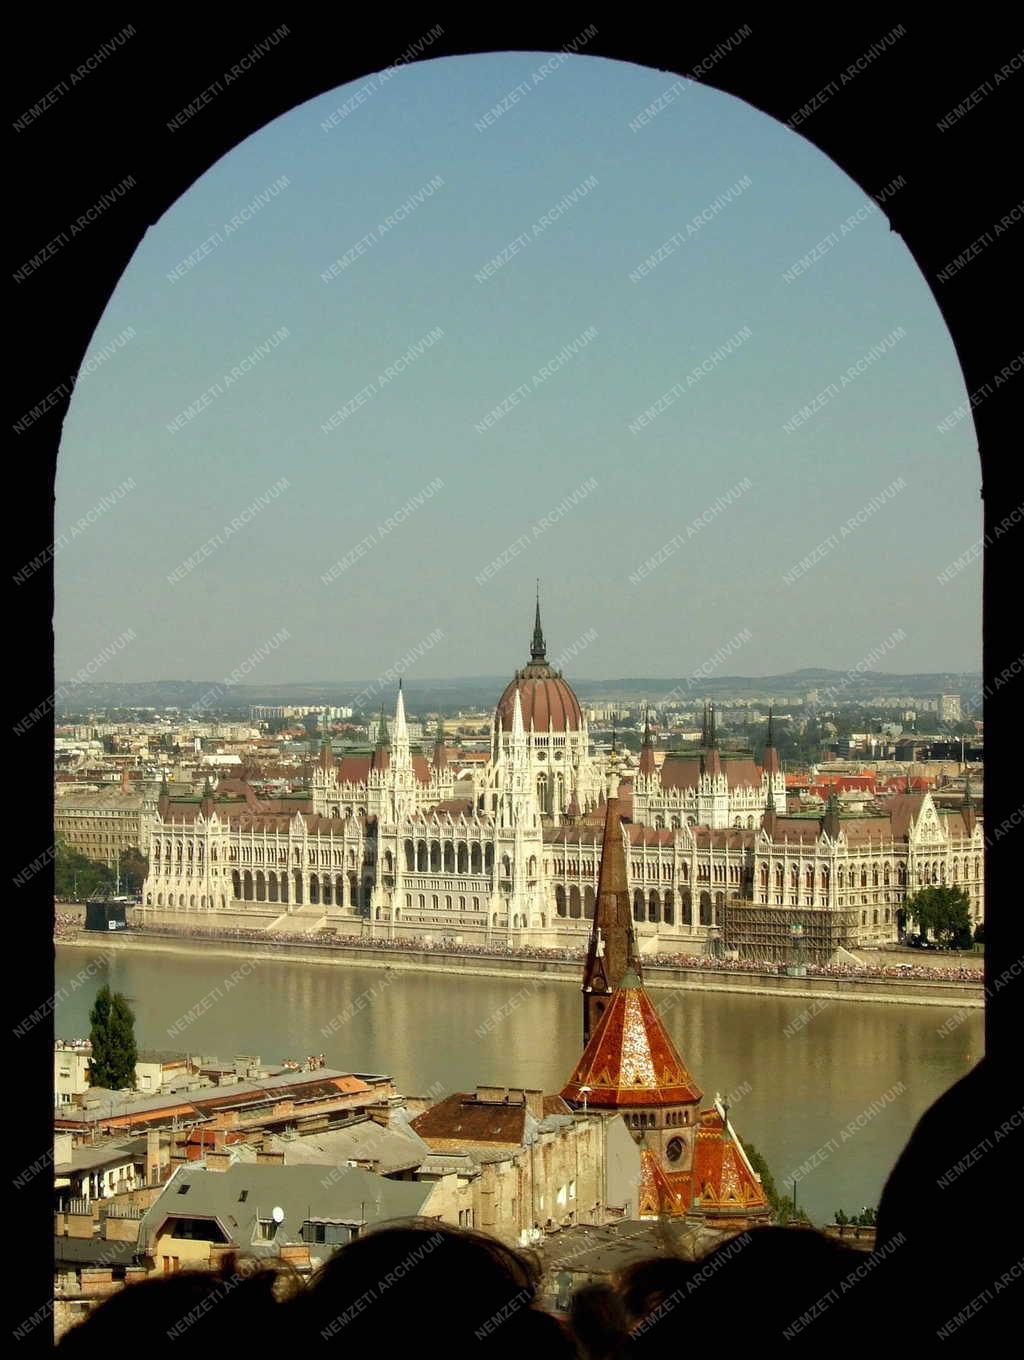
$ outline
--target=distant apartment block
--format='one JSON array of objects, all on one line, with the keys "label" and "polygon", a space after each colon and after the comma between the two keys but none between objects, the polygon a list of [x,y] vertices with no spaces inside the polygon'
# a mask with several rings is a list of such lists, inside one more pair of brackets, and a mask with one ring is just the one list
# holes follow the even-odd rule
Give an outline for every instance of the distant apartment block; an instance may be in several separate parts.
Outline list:
[{"label": "distant apartment block", "polygon": [[938,704],[938,715],[941,722],[960,722],[962,717],[962,709],[961,696],[957,694],[944,694],[939,697]]}]

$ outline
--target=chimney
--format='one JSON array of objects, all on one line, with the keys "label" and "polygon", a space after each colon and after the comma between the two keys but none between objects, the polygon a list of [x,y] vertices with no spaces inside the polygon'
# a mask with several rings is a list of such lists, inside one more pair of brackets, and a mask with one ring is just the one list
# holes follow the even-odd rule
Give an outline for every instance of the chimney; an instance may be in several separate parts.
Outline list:
[{"label": "chimney", "polygon": [[170,1162],[172,1172],[178,1167],[188,1162],[187,1137],[187,1132],[183,1130],[174,1130],[171,1135]]},{"label": "chimney", "polygon": [[228,1170],[231,1164],[231,1154],[226,1150],[207,1150],[205,1157],[205,1163],[208,1171],[215,1171],[222,1172]]},{"label": "chimney", "polygon": [[157,1129],[147,1130],[146,1141],[146,1155],[145,1168],[146,1184],[150,1186],[158,1184],[160,1179],[161,1160],[160,1133]]},{"label": "chimney", "polygon": [[307,1269],[311,1265],[309,1247],[305,1244],[298,1243],[294,1244],[282,1244],[279,1249],[279,1256],[282,1266],[289,1266],[294,1269],[299,1270]]},{"label": "chimney", "polygon": [[524,1092],[525,1104],[532,1115],[539,1121],[544,1119],[544,1098],[543,1091],[538,1088],[526,1088]]}]

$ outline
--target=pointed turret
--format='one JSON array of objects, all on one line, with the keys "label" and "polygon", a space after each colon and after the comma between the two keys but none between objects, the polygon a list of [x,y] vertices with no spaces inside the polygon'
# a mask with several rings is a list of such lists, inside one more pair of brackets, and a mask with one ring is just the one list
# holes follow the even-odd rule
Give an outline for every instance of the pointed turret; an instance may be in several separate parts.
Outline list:
[{"label": "pointed turret", "polygon": [[768,718],[768,733],[763,755],[763,774],[770,776],[777,774],[780,768],[780,762],[774,739],[773,714],[773,706],[770,704]]},{"label": "pointed turret", "polygon": [[214,809],[214,791],[208,776],[205,781],[200,804],[202,815],[208,820],[212,814]]},{"label": "pointed turret", "polygon": [[705,699],[703,706],[701,737],[701,746],[702,750],[706,749],[709,744],[708,709],[708,704]]},{"label": "pointed turret", "polygon": [[973,834],[976,821],[976,809],[970,782],[969,769],[965,774],[964,795],[961,807],[964,824],[968,835]]},{"label": "pointed turret", "polygon": [[645,708],[645,723],[639,765],[639,774],[648,777],[654,777],[657,769],[650,729],[649,716],[649,710]]},{"label": "pointed turret", "polygon": [[432,763],[434,769],[439,771],[445,768],[448,763],[443,720],[439,716]]},{"label": "pointed turret", "polygon": [[584,1046],[588,1042],[622,977],[632,967],[639,975],[641,967],[633,926],[622,832],[620,800],[609,796],[607,803],[597,896],[583,979],[583,1024]]},{"label": "pointed turret", "polygon": [[714,702],[708,704],[707,751],[704,761],[704,772],[714,778],[722,773],[722,767],[721,758],[718,747],[718,739],[716,727],[716,719]]},{"label": "pointed turret", "polygon": [[402,683],[400,678],[398,689],[392,735],[392,756],[395,766],[408,766],[411,762],[411,752],[405,712],[404,697]]},{"label": "pointed turret", "polygon": [[546,645],[542,630],[539,597],[539,582],[538,580],[535,613],[535,621],[531,646],[531,658],[534,663],[544,663],[546,659]]},{"label": "pointed turret", "polygon": [[333,766],[333,758],[331,738],[326,709],[324,710],[319,757],[319,763],[322,769],[327,769]]},{"label": "pointed turret", "polygon": [[520,692],[517,688],[514,698],[512,727],[511,731],[513,747],[521,745],[525,740],[525,730],[523,718]]},{"label": "pointed turret", "polygon": [[610,1109],[654,1109],[667,1106],[690,1106],[695,1124],[696,1107],[703,1094],[686,1067],[633,966],[627,966],[585,1043],[584,1052],[560,1095],[571,1105]]},{"label": "pointed turret", "polygon": [[771,784],[769,782],[767,799],[763,823],[764,829],[770,838],[774,839],[777,827],[777,820],[776,807],[774,797],[774,792]]},{"label": "pointed turret", "polygon": [[840,810],[838,797],[834,785],[830,789],[826,804],[822,827],[823,831],[834,841],[838,838],[840,826]]},{"label": "pointed turret", "polygon": [[390,742],[383,703],[380,710],[376,743],[371,762],[371,769],[378,770],[387,768],[390,764]]}]

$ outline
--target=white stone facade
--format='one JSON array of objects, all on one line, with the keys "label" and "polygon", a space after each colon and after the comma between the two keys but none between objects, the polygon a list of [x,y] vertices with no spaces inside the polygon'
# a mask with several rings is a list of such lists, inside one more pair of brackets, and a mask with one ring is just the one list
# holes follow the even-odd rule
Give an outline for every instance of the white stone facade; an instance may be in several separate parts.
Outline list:
[{"label": "white stone facade", "polygon": [[[333,758],[326,747],[312,773],[309,800],[267,804],[207,799],[187,806],[163,800],[152,824],[144,905],[159,909],[313,915],[319,925],[383,938],[410,935],[549,947],[583,945],[596,893],[602,832],[601,799],[622,773],[621,758],[594,755],[584,719],[572,730],[528,730],[516,691],[510,724],[494,719],[491,759],[469,789],[456,785],[450,765],[411,750],[400,691],[390,741],[371,756]],[[941,815],[928,794],[892,798],[876,815],[825,819],[776,815],[768,800],[785,810],[785,780],[774,759],[763,772],[749,756],[733,759],[714,750],[706,762],[700,753],[680,754],[674,775],[654,771],[651,753],[633,783],[632,822],[623,827],[637,929],[644,952],[708,952],[728,901],[855,913],[851,944],[885,943],[896,938],[899,906],[907,894],[931,883],[961,885],[970,897],[972,922],[983,918],[984,837],[972,808]]]}]

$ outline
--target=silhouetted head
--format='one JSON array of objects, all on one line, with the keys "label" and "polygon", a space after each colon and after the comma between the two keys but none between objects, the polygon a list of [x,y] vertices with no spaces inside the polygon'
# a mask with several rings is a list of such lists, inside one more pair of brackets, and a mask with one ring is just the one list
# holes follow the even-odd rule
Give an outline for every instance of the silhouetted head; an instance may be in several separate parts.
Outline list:
[{"label": "silhouetted head", "polygon": [[643,1261],[636,1262],[622,1271],[617,1280],[617,1291],[620,1298],[628,1328],[633,1328],[669,1297],[685,1286],[693,1267],[691,1263],[680,1258],[659,1256]]},{"label": "silhouetted head", "polygon": [[283,1281],[278,1272],[262,1268],[258,1262],[229,1259],[218,1272],[188,1271],[154,1277],[127,1285],[92,1311],[87,1318],[64,1334],[59,1348],[71,1355],[112,1354],[128,1342],[158,1353],[212,1353],[214,1347],[243,1348],[261,1346],[281,1335],[277,1329],[282,1313],[274,1291]]},{"label": "silhouetted head", "polygon": [[761,1226],[737,1235],[697,1262],[659,1260],[640,1264],[625,1272],[619,1286],[632,1323],[630,1335],[635,1353],[664,1354],[688,1345],[726,1342],[778,1346],[781,1342],[807,1341],[817,1348],[849,1334],[850,1325],[862,1326],[864,1313],[873,1300],[868,1282],[872,1273],[867,1254],[811,1230]]},{"label": "silhouetted head", "polygon": [[580,1349],[589,1360],[618,1360],[629,1353],[629,1325],[620,1295],[612,1288],[603,1284],[590,1284],[577,1289],[573,1294],[570,1307],[571,1328]]},{"label": "silhouetted head", "polygon": [[575,1355],[571,1340],[555,1319],[534,1307],[540,1272],[536,1261],[483,1234],[427,1220],[417,1220],[374,1230],[342,1247],[319,1269],[302,1296],[287,1309],[294,1317],[294,1337],[299,1344],[333,1343],[350,1353],[365,1348],[392,1354],[410,1347],[437,1349],[450,1358],[465,1355],[527,1355],[532,1360]]},{"label": "silhouetted head", "polygon": [[[1002,1208],[1012,1203],[1024,1145],[1024,1124],[1019,1081],[1004,1080],[987,1057],[939,1098],[921,1117],[884,1187],[878,1210],[878,1242],[899,1243],[893,1260],[902,1294],[914,1300],[914,1309],[893,1312],[901,1337],[967,1341],[987,1328],[1015,1323],[1014,1299],[1020,1291],[1021,1251],[1012,1232],[1000,1231]],[[965,1251],[950,1251],[949,1236],[953,1225],[978,1224]]]}]

